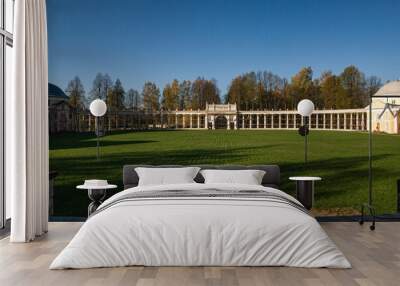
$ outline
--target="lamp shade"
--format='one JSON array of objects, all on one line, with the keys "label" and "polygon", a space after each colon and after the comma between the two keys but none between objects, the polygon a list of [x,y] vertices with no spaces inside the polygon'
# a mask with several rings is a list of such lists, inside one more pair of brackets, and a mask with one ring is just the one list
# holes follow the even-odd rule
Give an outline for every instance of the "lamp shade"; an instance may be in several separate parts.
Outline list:
[{"label": "lamp shade", "polygon": [[303,116],[310,116],[314,110],[314,105],[312,101],[308,99],[304,99],[299,102],[297,108],[298,113]]},{"label": "lamp shade", "polygon": [[107,109],[107,105],[106,104],[103,100],[99,99],[96,99],[92,101],[90,105],[90,110],[91,114],[97,117],[101,117],[102,116],[106,113]]}]

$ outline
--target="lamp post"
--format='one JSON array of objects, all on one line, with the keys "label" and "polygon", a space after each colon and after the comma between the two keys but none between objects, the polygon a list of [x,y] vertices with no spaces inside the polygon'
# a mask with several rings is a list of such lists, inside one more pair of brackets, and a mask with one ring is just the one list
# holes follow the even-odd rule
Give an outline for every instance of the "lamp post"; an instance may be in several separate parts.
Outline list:
[{"label": "lamp post", "polygon": [[99,99],[95,99],[95,100],[91,102],[90,107],[90,111],[93,116],[95,116],[95,131],[97,138],[97,159],[98,161],[100,157],[99,154],[99,134],[98,117],[103,117],[107,110],[107,106],[106,104],[103,100]]},{"label": "lamp post", "polygon": [[307,157],[308,149],[308,143],[309,123],[309,118],[313,112],[314,110],[314,105],[312,101],[308,99],[304,99],[299,102],[297,106],[297,110],[300,115],[304,117],[304,125],[300,127],[299,131],[300,135],[304,136],[305,138],[305,147],[304,145],[305,151],[304,155],[305,161],[306,164],[308,159]]}]

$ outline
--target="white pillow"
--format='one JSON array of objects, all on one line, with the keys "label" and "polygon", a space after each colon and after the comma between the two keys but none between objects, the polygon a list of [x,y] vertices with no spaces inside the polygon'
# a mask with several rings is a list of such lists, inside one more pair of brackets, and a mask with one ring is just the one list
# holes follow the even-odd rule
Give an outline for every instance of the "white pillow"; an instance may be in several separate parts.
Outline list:
[{"label": "white pillow", "polygon": [[197,167],[187,167],[165,168],[154,168],[138,167],[134,169],[138,175],[139,179],[138,186],[158,185],[175,184],[195,183],[194,179],[201,168]]},{"label": "white pillow", "polygon": [[223,170],[205,169],[200,172],[204,178],[206,184],[213,183],[221,183],[240,184],[257,185],[261,185],[264,176],[266,172],[261,170]]}]

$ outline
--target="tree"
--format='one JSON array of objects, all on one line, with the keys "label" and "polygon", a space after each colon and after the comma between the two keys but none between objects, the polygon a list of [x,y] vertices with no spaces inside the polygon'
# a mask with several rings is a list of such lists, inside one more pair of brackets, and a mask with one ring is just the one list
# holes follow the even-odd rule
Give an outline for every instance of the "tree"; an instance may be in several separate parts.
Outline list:
[{"label": "tree", "polygon": [[191,98],[192,96],[191,107],[194,109],[200,109],[201,107],[200,103],[202,95],[202,80],[199,78],[192,83],[191,90]]},{"label": "tree", "polygon": [[179,102],[180,88],[179,81],[176,79],[174,79],[171,85],[171,106],[174,110],[178,108],[179,106]]},{"label": "tree", "polygon": [[363,101],[364,106],[366,106],[370,104],[369,100],[370,96],[374,95],[382,85],[382,83],[381,79],[375,76],[371,76],[366,79],[365,95]]},{"label": "tree", "polygon": [[112,111],[119,111],[123,109],[124,107],[124,102],[125,92],[121,82],[118,78],[113,87],[108,89],[107,98],[107,102],[108,108]]},{"label": "tree", "polygon": [[313,101],[316,106],[322,108],[323,104],[319,96],[318,91],[318,82],[313,81],[313,72],[311,67],[305,67],[300,70],[294,77],[293,75],[289,88],[290,95],[296,103],[303,99],[309,99]]},{"label": "tree", "polygon": [[111,78],[108,74],[97,73],[97,74],[93,82],[91,91],[89,92],[90,96],[90,101],[92,101],[99,98],[99,99],[106,100],[109,89],[111,89],[113,85]]},{"label": "tree", "polygon": [[129,89],[126,95],[126,99],[125,104],[127,108],[135,110],[140,109],[140,108],[142,105],[142,101],[140,95],[140,94],[137,90],[131,89]]},{"label": "tree", "polygon": [[144,103],[144,107],[146,111],[154,111],[159,110],[160,91],[159,90],[155,83],[149,82],[145,82],[142,92],[143,101]]},{"label": "tree", "polygon": [[199,77],[192,83],[191,92],[191,96],[192,100],[191,107],[193,109],[205,109],[207,103],[211,104],[215,103],[216,104],[220,103],[219,91],[215,80],[208,80]]},{"label": "tree", "polygon": [[357,67],[351,65],[351,66],[346,67],[340,76],[342,85],[349,100],[350,100],[352,108],[356,108],[365,107],[365,85],[366,87],[365,77],[363,73],[359,71]]},{"label": "tree", "polygon": [[66,89],[66,92],[69,97],[69,103],[72,108],[77,109],[82,109],[84,108],[85,98],[85,91],[82,83],[79,77],[75,76],[71,81],[70,80]]},{"label": "tree", "polygon": [[166,84],[163,90],[162,97],[162,105],[163,109],[168,110],[173,110],[176,108],[176,104],[172,96],[171,86],[170,84]]},{"label": "tree", "polygon": [[210,79],[212,80],[205,80],[203,83],[203,93],[202,97],[201,108],[205,108],[206,104],[206,103],[217,104],[221,103],[219,92],[217,85],[217,83],[215,79]]},{"label": "tree", "polygon": [[179,91],[179,109],[191,109],[193,108],[192,104],[192,100],[191,87],[192,85],[190,81],[189,80],[185,80],[180,84]]},{"label": "tree", "polygon": [[245,100],[242,100],[242,77],[240,76],[236,76],[231,82],[230,86],[229,86],[227,95],[226,99],[226,103],[230,103],[232,104],[236,103],[238,108],[242,110],[244,110],[246,105]]},{"label": "tree", "polygon": [[66,89],[66,93],[69,97],[69,104],[71,108],[72,114],[72,129],[76,131],[79,130],[79,114],[83,109],[84,111],[85,99],[85,91],[82,83],[79,77],[75,76],[71,81],[70,80]]},{"label": "tree", "polygon": [[339,109],[348,108],[352,105],[349,99],[346,95],[346,93],[342,85],[340,77],[332,74],[332,72],[324,72],[321,76],[320,81],[320,85],[321,97],[323,101],[323,107],[327,109]]}]

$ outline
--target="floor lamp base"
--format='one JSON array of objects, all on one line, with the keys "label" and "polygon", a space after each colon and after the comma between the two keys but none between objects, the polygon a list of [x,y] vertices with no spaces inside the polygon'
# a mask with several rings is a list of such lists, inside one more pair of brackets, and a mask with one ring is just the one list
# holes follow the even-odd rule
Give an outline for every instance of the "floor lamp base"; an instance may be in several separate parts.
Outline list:
[{"label": "floor lamp base", "polygon": [[372,219],[372,223],[370,226],[370,230],[375,230],[375,226],[376,218],[375,208],[371,205],[368,203],[363,203],[361,207],[361,217],[359,223],[361,225],[363,224],[365,220],[364,219],[365,216],[364,211],[366,209],[368,209],[371,217]]}]

